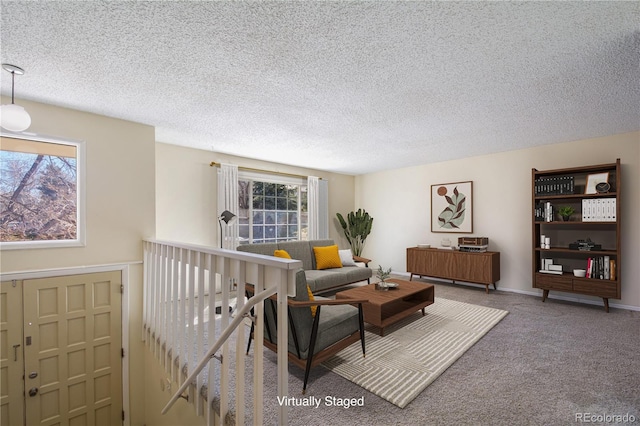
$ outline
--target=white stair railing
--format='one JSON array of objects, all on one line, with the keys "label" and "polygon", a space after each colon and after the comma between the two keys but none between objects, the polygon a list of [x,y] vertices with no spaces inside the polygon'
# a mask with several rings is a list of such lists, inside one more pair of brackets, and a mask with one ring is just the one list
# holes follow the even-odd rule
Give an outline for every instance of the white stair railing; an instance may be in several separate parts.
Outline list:
[{"label": "white stair railing", "polygon": [[[245,301],[244,293],[245,283],[254,284],[256,294],[249,304],[254,305],[256,323],[253,356],[253,424],[262,424],[264,411],[263,378],[263,304],[258,302],[273,294],[277,295],[278,317],[278,330],[288,331],[286,297],[295,293],[295,273],[303,264],[299,261],[166,241],[146,240],[144,246],[143,338],[171,381],[179,383],[179,390],[172,396],[163,413],[181,396],[193,404],[197,413],[206,417],[208,424],[213,425],[215,415],[225,423],[245,424],[245,393],[246,379],[244,375],[246,339],[243,317],[251,308]],[[284,397],[288,394],[287,351],[279,351],[277,355],[277,396]],[[287,424],[287,408],[281,404],[278,408],[278,424]],[[286,348],[288,336],[286,332],[278,332],[278,347]],[[235,336],[235,359],[231,358],[231,348],[228,339]],[[235,305],[237,310],[230,324],[229,307]],[[231,407],[230,396],[235,394],[235,407]],[[231,377],[235,378],[235,389],[230,389]],[[220,315],[215,314],[216,305],[220,307]]]}]

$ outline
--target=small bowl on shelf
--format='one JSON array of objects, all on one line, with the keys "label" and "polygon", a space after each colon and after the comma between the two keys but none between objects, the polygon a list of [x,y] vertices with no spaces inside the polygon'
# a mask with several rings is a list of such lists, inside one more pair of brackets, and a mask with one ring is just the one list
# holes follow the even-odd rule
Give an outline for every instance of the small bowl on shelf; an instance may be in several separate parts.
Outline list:
[{"label": "small bowl on shelf", "polygon": [[573,270],[574,276],[579,277],[586,277],[586,270],[582,269],[575,269]]}]

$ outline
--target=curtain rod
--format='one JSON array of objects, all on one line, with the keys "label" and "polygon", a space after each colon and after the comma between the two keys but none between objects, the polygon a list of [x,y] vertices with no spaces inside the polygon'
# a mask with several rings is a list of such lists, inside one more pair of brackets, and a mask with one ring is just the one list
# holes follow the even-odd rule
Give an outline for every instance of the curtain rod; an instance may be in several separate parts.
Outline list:
[{"label": "curtain rod", "polygon": [[[238,166],[239,171],[240,170],[249,171],[261,173],[275,174],[278,175],[299,178],[303,178],[307,180],[308,176],[281,172],[266,170],[254,168],[244,167]],[[221,164],[213,161],[210,163],[210,167],[220,166]],[[322,180],[322,178],[319,179]]]}]

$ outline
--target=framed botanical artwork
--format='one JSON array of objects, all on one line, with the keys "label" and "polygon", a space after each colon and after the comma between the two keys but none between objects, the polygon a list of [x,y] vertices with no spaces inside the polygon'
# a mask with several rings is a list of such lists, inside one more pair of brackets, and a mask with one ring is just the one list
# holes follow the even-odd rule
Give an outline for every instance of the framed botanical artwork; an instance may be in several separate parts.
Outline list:
[{"label": "framed botanical artwork", "polygon": [[598,193],[596,186],[600,183],[607,183],[609,176],[609,172],[600,173],[592,174],[587,175],[587,179],[585,189],[585,194],[594,194]]},{"label": "framed botanical artwork", "polygon": [[459,233],[473,233],[473,214],[472,181],[451,183],[431,185],[431,232]]}]

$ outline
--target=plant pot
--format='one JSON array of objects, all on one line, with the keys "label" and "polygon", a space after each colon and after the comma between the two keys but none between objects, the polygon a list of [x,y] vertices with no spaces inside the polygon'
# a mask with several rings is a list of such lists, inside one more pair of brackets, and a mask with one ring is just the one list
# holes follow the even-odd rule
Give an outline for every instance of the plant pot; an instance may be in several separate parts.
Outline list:
[{"label": "plant pot", "polygon": [[382,281],[383,282],[376,283],[376,290],[383,291],[388,291],[389,287],[388,287],[386,282]]},{"label": "plant pot", "polygon": [[570,221],[570,216],[561,216],[563,221]]}]

